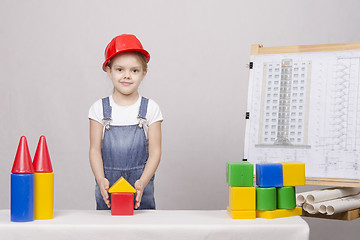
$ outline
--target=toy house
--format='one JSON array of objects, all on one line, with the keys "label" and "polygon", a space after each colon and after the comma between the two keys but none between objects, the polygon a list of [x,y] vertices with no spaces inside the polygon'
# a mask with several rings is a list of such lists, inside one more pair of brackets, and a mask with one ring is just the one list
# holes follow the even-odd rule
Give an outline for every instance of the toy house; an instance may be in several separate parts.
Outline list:
[{"label": "toy house", "polygon": [[134,207],[134,193],[137,191],[122,177],[116,181],[111,187],[108,192],[111,193],[111,215],[133,215]]},{"label": "toy house", "polygon": [[305,185],[305,163],[264,163],[256,165],[256,183],[257,187],[253,187],[253,164],[246,162],[229,162],[227,165],[227,182],[229,186],[229,205],[227,208],[228,214],[234,219],[242,219],[265,218],[269,219],[293,216],[297,216],[302,214],[302,209],[296,207],[295,194],[295,186],[301,186]]}]

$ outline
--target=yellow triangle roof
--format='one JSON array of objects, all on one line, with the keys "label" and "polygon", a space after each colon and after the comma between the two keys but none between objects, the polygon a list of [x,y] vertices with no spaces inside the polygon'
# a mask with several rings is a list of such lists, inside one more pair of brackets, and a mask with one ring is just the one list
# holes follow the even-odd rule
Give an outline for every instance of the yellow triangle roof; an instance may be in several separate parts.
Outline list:
[{"label": "yellow triangle roof", "polygon": [[129,183],[122,177],[121,177],[113,184],[109,190],[109,193],[127,192],[134,193],[136,192],[135,188],[132,187],[130,183]]}]

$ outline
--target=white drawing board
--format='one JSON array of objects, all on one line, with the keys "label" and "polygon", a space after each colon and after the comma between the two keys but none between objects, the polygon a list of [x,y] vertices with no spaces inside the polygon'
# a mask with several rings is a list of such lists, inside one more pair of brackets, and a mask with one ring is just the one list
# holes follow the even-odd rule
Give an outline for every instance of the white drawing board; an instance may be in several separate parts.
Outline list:
[{"label": "white drawing board", "polygon": [[307,183],[314,183],[320,179],[320,185],[324,184],[324,180],[329,181],[324,185],[334,185],[355,186],[360,185],[360,42],[350,44],[339,44],[270,48],[265,48],[254,45],[252,49],[248,96],[248,113],[249,117],[246,121],[246,127],[244,157],[251,163],[276,162],[287,162],[298,161],[305,162]]}]

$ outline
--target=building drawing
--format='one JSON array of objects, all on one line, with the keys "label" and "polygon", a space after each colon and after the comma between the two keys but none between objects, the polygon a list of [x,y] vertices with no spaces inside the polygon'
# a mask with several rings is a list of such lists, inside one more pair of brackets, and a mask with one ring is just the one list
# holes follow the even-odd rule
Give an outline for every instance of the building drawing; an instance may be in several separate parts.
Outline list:
[{"label": "building drawing", "polygon": [[311,61],[294,61],[288,57],[277,62],[264,63],[263,68],[263,78],[261,106],[260,114],[261,114],[262,123],[259,129],[259,143],[255,147],[294,147],[309,148],[308,141],[308,126],[309,96],[311,69]]}]

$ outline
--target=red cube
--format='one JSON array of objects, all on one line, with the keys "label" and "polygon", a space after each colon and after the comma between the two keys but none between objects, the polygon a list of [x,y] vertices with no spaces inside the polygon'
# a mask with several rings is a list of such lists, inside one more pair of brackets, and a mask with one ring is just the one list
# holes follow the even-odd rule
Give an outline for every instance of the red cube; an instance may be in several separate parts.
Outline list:
[{"label": "red cube", "polygon": [[133,215],[134,211],[134,193],[111,193],[111,215]]}]

